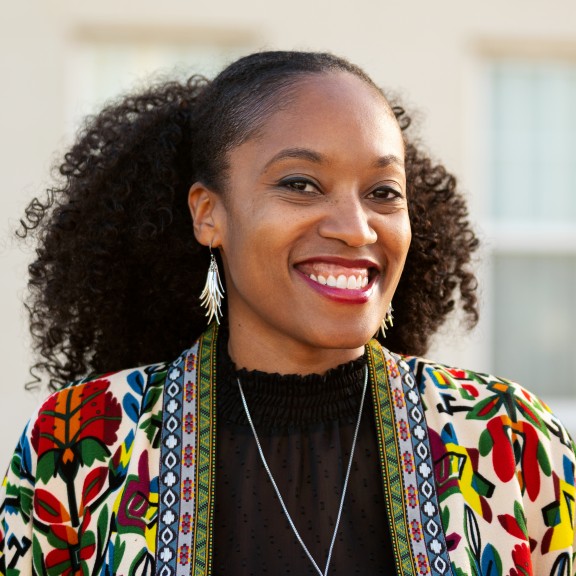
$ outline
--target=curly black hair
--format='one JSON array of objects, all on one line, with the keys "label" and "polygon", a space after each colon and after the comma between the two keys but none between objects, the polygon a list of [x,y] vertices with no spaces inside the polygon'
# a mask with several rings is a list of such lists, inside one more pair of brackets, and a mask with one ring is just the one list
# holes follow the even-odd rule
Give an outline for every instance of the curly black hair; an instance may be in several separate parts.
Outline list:
[{"label": "curly black hair", "polygon": [[[195,74],[186,82],[166,81],[139,93],[126,96],[87,121],[59,169],[61,180],[43,199],[34,199],[27,208],[18,235],[37,237],[36,259],[29,265],[29,295],[27,303],[37,360],[31,371],[38,380],[44,374],[52,390],[90,372],[108,371],[173,358],[204,331],[207,322],[198,301],[209,262],[209,251],[195,240],[187,204],[187,192],[194,181],[202,181],[220,193],[226,190],[227,152],[255,135],[269,116],[289,99],[299,80],[308,75],[342,70],[355,75],[383,94],[361,69],[331,54],[299,52],[260,52],[234,62],[211,81]],[[401,106],[390,106],[403,131],[406,145],[407,196],[413,237],[402,277],[394,298],[395,326],[387,332],[386,345],[394,351],[419,355],[426,351],[430,339],[459,299],[470,326],[478,320],[475,277],[469,267],[478,242],[469,224],[466,205],[453,176],[429,157],[409,136],[410,119]]]}]

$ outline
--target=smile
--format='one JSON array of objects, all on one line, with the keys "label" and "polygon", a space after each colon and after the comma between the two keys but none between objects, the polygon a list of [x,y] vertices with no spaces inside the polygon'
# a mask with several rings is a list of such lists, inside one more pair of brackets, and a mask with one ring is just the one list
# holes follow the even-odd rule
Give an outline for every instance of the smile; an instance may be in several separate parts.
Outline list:
[{"label": "smile", "polygon": [[312,288],[324,296],[330,299],[348,303],[363,303],[368,301],[373,291],[377,277],[380,275],[380,267],[368,260],[350,260],[334,257],[324,257],[307,260],[296,265],[297,270]]}]

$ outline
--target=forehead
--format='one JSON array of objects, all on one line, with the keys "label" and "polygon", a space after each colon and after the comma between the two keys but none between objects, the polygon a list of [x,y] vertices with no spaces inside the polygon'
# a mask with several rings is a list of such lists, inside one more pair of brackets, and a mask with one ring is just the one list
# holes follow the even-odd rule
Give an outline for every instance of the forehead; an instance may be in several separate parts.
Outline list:
[{"label": "forehead", "polygon": [[[294,112],[304,109],[309,109],[320,115],[334,108],[347,109],[351,115],[356,111],[362,115],[371,112],[395,118],[391,108],[383,95],[378,89],[361,78],[349,72],[339,71],[317,74],[301,77],[292,87],[292,93],[287,106],[282,106],[282,110],[292,107]],[[319,103],[323,106],[316,107]]]},{"label": "forehead", "polygon": [[312,75],[301,79],[287,93],[280,95],[275,111],[262,124],[255,137],[238,148],[248,147],[272,155],[282,148],[303,147],[329,154],[331,150],[336,154],[344,152],[358,156],[380,156],[392,154],[403,158],[404,150],[402,133],[389,105],[379,90],[347,71]]}]

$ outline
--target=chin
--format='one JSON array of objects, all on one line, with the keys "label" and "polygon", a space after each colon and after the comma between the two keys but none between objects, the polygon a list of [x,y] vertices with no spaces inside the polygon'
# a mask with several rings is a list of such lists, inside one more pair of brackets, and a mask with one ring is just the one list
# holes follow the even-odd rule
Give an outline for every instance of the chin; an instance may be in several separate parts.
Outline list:
[{"label": "chin", "polygon": [[314,334],[315,347],[325,349],[338,349],[347,350],[356,349],[365,346],[370,339],[376,334],[377,328],[373,329],[371,328],[361,329],[356,325],[353,330],[348,330],[344,325],[339,325],[336,329],[323,331],[323,334]]}]

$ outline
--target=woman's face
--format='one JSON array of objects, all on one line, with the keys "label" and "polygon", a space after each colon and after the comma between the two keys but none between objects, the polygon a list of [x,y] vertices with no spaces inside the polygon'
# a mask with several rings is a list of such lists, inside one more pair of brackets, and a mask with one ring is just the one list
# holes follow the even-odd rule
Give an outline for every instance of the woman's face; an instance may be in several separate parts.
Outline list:
[{"label": "woman's face", "polygon": [[269,348],[287,351],[302,347],[311,350],[359,349],[376,333],[391,301],[402,271],[411,237],[407,206],[403,140],[397,122],[382,96],[356,76],[346,73],[331,73],[312,76],[299,82],[294,97],[267,121],[259,135],[230,151],[228,185],[213,213],[218,246],[224,263],[230,331],[251,335]]}]

